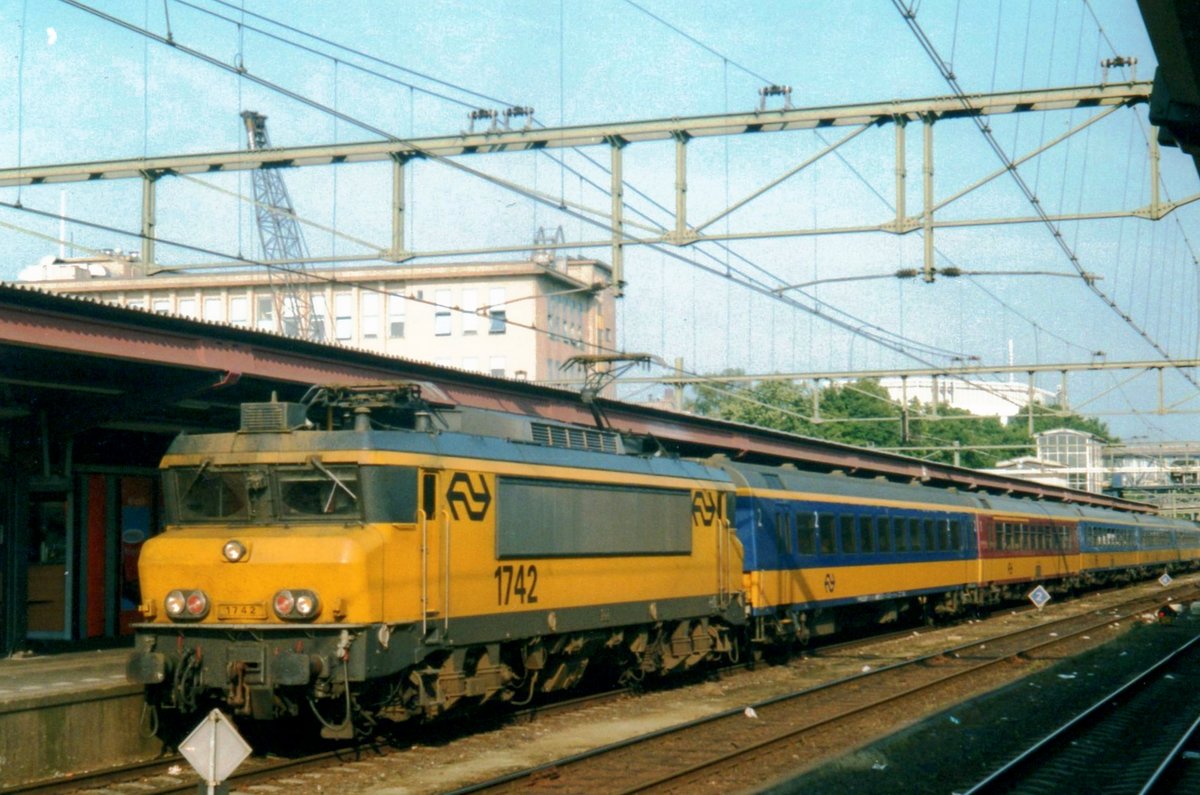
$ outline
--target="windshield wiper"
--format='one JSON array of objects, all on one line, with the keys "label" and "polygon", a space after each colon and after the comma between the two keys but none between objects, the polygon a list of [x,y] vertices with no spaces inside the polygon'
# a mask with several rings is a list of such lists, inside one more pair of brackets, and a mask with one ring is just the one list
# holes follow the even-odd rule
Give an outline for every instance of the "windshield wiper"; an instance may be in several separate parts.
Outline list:
[{"label": "windshield wiper", "polygon": [[195,486],[211,463],[211,458],[206,458],[200,464],[191,480],[183,491],[181,497],[186,497]]},{"label": "windshield wiper", "polygon": [[[335,485],[341,489],[355,502],[357,502],[357,497],[355,493],[332,472],[323,465],[317,457],[314,456],[309,458],[309,463],[315,468],[331,480]],[[331,490],[330,494],[323,509],[323,513],[330,513],[332,508],[333,500],[336,490]]]}]

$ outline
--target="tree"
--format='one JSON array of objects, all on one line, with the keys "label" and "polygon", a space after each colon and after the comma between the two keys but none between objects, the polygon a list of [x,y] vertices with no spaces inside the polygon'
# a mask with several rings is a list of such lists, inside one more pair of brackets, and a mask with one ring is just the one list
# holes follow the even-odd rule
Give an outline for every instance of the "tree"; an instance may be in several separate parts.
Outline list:
[{"label": "tree", "polygon": [[[908,406],[908,440],[902,438],[902,408],[891,400],[887,392],[877,381],[869,379],[827,386],[817,394],[817,410],[814,416],[812,388],[786,381],[763,381],[752,385],[738,381],[718,381],[698,386],[689,410],[705,415],[857,446],[890,448],[929,445],[925,459],[977,468],[994,466],[998,461],[1034,452],[1034,442],[1028,433],[1027,414],[1014,417],[1006,424],[994,417],[980,417],[961,409],[938,405],[936,420],[931,407],[912,399]],[[1058,406],[1034,405],[1032,411],[1034,433],[1066,427],[1092,434],[1104,442],[1118,441],[1104,422],[1065,412]],[[741,375],[741,371],[727,371],[722,375]]]}]

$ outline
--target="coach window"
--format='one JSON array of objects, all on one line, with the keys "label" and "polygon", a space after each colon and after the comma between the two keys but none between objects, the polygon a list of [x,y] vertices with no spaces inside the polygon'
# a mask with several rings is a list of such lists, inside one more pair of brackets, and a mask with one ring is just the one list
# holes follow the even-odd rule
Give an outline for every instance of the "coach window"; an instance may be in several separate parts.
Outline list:
[{"label": "coach window", "polygon": [[953,551],[958,549],[958,545],[957,541],[958,535],[958,525],[957,520],[943,519],[941,523],[943,533],[941,547],[944,550],[948,550]]},{"label": "coach window", "polygon": [[790,515],[782,511],[777,511],[775,515],[775,524],[778,547],[781,553],[792,554],[794,550],[793,538],[790,525]]},{"label": "coach window", "polygon": [[908,540],[908,536],[906,531],[905,520],[901,518],[891,517],[890,522],[893,531],[896,551],[901,552],[907,551],[909,547]]},{"label": "coach window", "polygon": [[871,553],[875,551],[875,529],[872,517],[864,516],[859,518],[860,542],[860,551],[864,553]]},{"label": "coach window", "polygon": [[881,552],[888,552],[892,549],[890,528],[890,524],[887,517],[877,516],[874,520],[877,538],[877,549]]},{"label": "coach window", "polygon": [[922,520],[925,549],[929,551],[936,551],[938,548],[938,543],[934,520],[929,519]]},{"label": "coach window", "polygon": [[843,554],[852,554],[857,552],[855,518],[853,515],[842,515],[839,517],[840,537],[840,549]]},{"label": "coach window", "polygon": [[923,549],[923,545],[921,533],[920,521],[915,518],[908,518],[906,521],[911,551],[919,551]]},{"label": "coach window", "polygon": [[816,553],[816,534],[815,513],[806,511],[796,514],[798,541],[797,551],[802,555],[811,555]]},{"label": "coach window", "polygon": [[822,554],[834,554],[836,551],[836,543],[834,535],[834,515],[823,513],[818,515],[818,522],[820,541],[820,550]]}]

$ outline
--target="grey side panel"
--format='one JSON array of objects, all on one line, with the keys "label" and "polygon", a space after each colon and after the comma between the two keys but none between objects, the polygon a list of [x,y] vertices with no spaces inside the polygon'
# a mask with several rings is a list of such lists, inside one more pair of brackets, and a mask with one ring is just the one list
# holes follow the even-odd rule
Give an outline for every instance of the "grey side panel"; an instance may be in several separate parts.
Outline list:
[{"label": "grey side panel", "polygon": [[497,558],[667,554],[691,554],[691,495],[684,491],[501,477],[498,484],[497,519]]}]

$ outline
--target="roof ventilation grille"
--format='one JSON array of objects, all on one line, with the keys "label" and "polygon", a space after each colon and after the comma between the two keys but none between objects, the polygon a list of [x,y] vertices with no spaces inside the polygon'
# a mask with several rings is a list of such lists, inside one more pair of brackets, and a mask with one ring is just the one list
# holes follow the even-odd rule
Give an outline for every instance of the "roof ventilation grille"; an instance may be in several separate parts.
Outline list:
[{"label": "roof ventilation grille", "polygon": [[531,423],[532,441],[540,445],[598,452],[618,453],[617,434],[597,430],[536,423]]},{"label": "roof ventilation grille", "polygon": [[248,433],[279,432],[287,432],[307,425],[306,406],[300,403],[282,402],[271,402],[267,403],[247,403],[241,405],[241,422],[240,431]]}]

